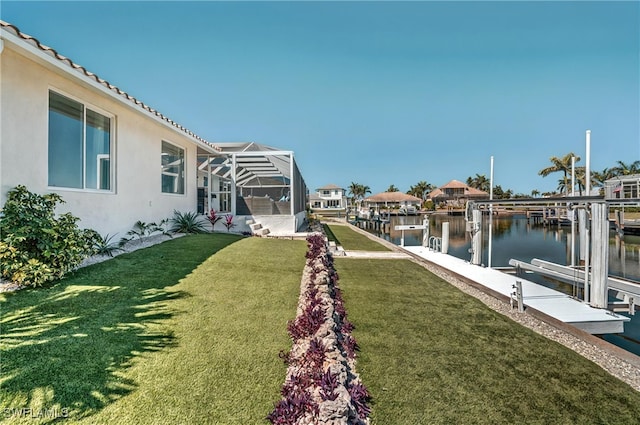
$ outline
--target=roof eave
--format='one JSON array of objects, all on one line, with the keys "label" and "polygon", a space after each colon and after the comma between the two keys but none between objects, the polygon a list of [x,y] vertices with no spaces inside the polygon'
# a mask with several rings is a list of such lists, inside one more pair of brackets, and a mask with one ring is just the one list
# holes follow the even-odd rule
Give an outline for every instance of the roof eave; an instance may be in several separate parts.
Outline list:
[{"label": "roof eave", "polygon": [[[13,25],[0,21],[0,55],[7,46],[28,57],[32,58],[38,63],[57,72],[69,77],[85,87],[95,90],[119,103],[129,109],[142,114],[169,129],[187,138],[196,145],[210,153],[220,153],[219,148],[203,139],[147,105],[82,67],[76,64],[68,58],[61,55],[53,49],[43,45],[36,39],[22,33]],[[6,28],[11,28],[11,31]]]}]

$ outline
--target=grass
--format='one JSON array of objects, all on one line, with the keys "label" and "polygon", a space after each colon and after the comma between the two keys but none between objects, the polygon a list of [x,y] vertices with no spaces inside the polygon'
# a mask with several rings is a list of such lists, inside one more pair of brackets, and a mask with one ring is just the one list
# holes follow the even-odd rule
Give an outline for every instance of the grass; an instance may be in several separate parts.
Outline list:
[{"label": "grass", "polygon": [[346,250],[380,251],[390,251],[387,247],[371,239],[366,236],[355,231],[347,225],[324,225],[325,230],[328,238],[340,245]]},{"label": "grass", "polygon": [[0,297],[1,330],[0,420],[33,424],[53,422],[53,418],[32,419],[30,414],[10,416],[14,409],[47,409],[51,413],[67,411],[71,418],[66,422],[96,424],[243,424],[266,423],[264,419],[278,399],[286,368],[277,353],[291,345],[285,322],[294,317],[306,249],[305,242],[240,237],[223,234],[187,236],[82,269],[49,289],[18,292]]},{"label": "grass", "polygon": [[412,262],[403,260],[363,260],[336,258],[335,262],[350,319],[356,326],[354,334],[361,348],[356,368],[373,396],[372,424],[379,424],[604,424],[638,424],[640,416],[640,394],[593,363],[561,345],[546,339],[502,316]]},{"label": "grass", "polygon": [[[108,424],[266,424],[265,418],[276,402],[287,370],[277,353],[291,347],[285,323],[294,317],[307,244],[303,241],[245,238],[220,233],[187,236],[88,267],[46,289],[0,295],[0,421],[35,424],[55,422],[52,417],[10,416],[17,409],[70,413],[66,423]],[[335,262],[354,333],[360,345],[357,369],[373,396],[372,424],[592,424],[637,424],[640,413],[640,394],[577,354],[505,318],[410,261],[336,258]],[[330,226],[340,239],[342,226]]]}]

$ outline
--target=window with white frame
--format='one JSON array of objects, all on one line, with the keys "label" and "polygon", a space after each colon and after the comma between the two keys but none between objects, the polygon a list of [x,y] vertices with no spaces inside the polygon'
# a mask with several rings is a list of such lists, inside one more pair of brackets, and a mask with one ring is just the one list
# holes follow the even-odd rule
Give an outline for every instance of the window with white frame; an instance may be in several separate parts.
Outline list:
[{"label": "window with white frame", "polygon": [[111,123],[112,118],[95,110],[91,107],[53,91],[49,91],[48,176],[48,186],[55,187],[100,190],[110,191],[112,186],[112,153],[113,147]]},{"label": "window with white frame", "polygon": [[163,193],[180,194],[185,194],[184,176],[185,170],[185,150],[179,147],[162,140],[161,167],[162,171],[161,176]]}]

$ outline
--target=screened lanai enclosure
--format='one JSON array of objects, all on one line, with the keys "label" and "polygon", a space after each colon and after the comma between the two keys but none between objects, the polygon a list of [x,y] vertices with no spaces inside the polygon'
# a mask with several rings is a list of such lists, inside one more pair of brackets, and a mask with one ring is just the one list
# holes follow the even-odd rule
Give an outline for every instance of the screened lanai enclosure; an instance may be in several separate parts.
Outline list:
[{"label": "screened lanai enclosure", "polygon": [[198,152],[198,213],[206,214],[212,209],[221,214],[230,214],[235,217],[236,231],[249,230],[249,226],[246,221],[251,220],[261,224],[263,228],[267,228],[272,235],[289,234],[299,231],[306,225],[306,206],[307,188],[295,161],[293,152],[282,150],[252,142],[245,143],[219,143],[215,145],[220,149],[216,153]]}]

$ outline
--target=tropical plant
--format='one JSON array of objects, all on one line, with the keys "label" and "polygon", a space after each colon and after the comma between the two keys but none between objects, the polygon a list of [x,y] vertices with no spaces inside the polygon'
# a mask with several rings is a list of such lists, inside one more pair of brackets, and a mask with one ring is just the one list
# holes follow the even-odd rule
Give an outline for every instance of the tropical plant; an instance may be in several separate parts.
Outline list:
[{"label": "tropical plant", "polygon": [[575,157],[575,163],[579,162],[581,158],[577,156],[571,152],[560,158],[554,156],[550,158],[552,165],[543,169],[539,171],[539,175],[545,177],[552,173],[559,172],[563,173],[562,183],[563,181],[561,192],[568,193],[569,186],[568,177],[571,171],[572,157]]},{"label": "tropical plant", "polygon": [[227,229],[228,233],[229,232],[231,228],[235,227],[236,225],[237,224],[233,223],[233,215],[231,214],[227,214],[223,217],[225,218],[224,224]]},{"label": "tropical plant", "polygon": [[540,191],[536,189],[533,189],[531,192],[531,197],[536,197],[540,196]]},{"label": "tropical plant", "polygon": [[485,175],[476,174],[476,177],[467,177],[466,184],[471,187],[485,192],[489,192],[491,188],[490,187],[490,182]]},{"label": "tropical plant", "polygon": [[174,209],[174,215],[171,220],[171,225],[170,231],[174,233],[178,233],[195,234],[207,232],[199,214],[195,212],[181,212]]},{"label": "tropical plant", "polygon": [[224,217],[216,213],[215,209],[210,209],[210,210],[206,217],[209,222],[211,223],[212,227],[212,231],[215,230],[215,224]]},{"label": "tropical plant", "polygon": [[353,205],[361,202],[365,198],[367,193],[371,193],[370,187],[368,186],[352,182],[349,188],[349,192],[352,196],[351,200]]},{"label": "tropical plant", "polygon": [[496,185],[493,190],[494,199],[508,199],[512,198],[514,192],[510,189],[505,190],[500,186],[502,185]]},{"label": "tropical plant", "polygon": [[625,175],[629,175],[633,174],[640,173],[640,160],[637,160],[629,164],[625,163],[622,161],[617,161],[617,166],[613,167],[614,172],[616,176]]},{"label": "tropical plant", "polygon": [[600,186],[604,186],[604,181],[608,180],[617,176],[617,171],[615,167],[611,168],[606,168],[599,172],[597,171],[592,171],[592,178],[596,185]]},{"label": "tropical plant", "polygon": [[393,184],[391,184],[387,189],[385,192],[399,192],[400,190]]},{"label": "tropical plant", "polygon": [[[302,292],[299,300],[298,313],[295,319],[288,322],[287,329],[295,347],[287,353],[281,352],[280,356],[288,366],[288,376],[281,390],[282,399],[276,403],[275,408],[266,418],[273,424],[297,424],[302,417],[306,423],[326,423],[319,420],[319,413],[339,397],[349,405],[349,411],[355,413],[352,418],[351,414],[339,423],[368,423],[370,396],[362,383],[349,369],[353,367],[357,345],[351,333],[354,327],[347,319],[344,303],[338,283],[338,277],[328,253],[324,235],[315,232],[307,237],[308,246]],[[333,373],[337,365],[347,373]]]},{"label": "tropical plant", "polygon": [[109,235],[101,236],[96,231],[94,249],[95,254],[112,257],[118,251],[123,251],[122,244],[113,241],[115,235]]},{"label": "tropical plant", "polygon": [[435,186],[425,181],[419,181],[415,186],[411,186],[407,194],[415,196],[423,200],[424,201],[426,197],[435,187]]},{"label": "tropical plant", "polygon": [[40,195],[31,192],[22,184],[7,192],[7,200],[0,214],[0,276],[19,284],[37,286],[62,277],[68,272],[76,268],[88,256],[93,254],[97,239],[97,233],[92,230],[78,228],[77,223],[80,219],[68,213],[56,217],[55,211],[56,205],[64,203],[61,196],[53,193]]},{"label": "tropical plant", "polygon": [[127,232],[125,236],[120,239],[119,244],[120,246],[124,246],[127,243],[137,238],[138,241],[142,240],[142,238],[150,236],[156,233],[172,237],[170,233],[165,230],[165,226],[169,221],[168,219],[164,219],[157,223],[154,222],[148,223],[138,220],[134,225],[132,229]]}]

